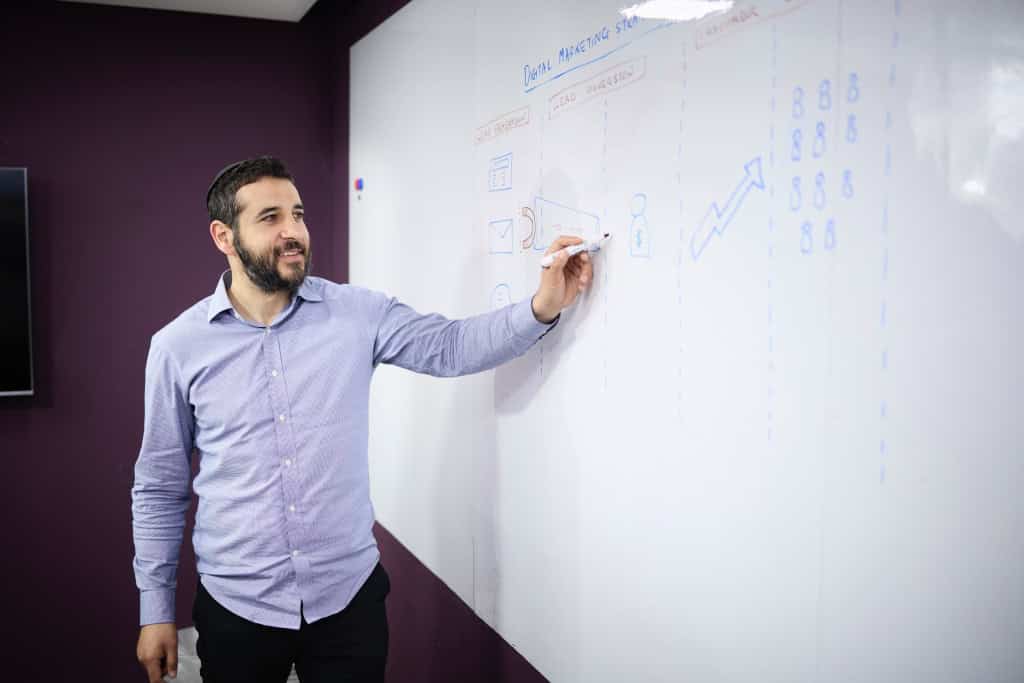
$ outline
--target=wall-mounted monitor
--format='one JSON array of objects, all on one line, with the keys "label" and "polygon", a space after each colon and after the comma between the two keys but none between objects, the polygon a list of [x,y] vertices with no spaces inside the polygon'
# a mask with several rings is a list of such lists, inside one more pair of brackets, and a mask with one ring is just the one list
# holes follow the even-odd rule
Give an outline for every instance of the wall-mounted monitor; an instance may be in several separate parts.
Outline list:
[{"label": "wall-mounted monitor", "polygon": [[27,168],[0,168],[0,245],[0,289],[4,294],[0,301],[0,396],[21,396],[34,394],[31,335],[27,177]]}]

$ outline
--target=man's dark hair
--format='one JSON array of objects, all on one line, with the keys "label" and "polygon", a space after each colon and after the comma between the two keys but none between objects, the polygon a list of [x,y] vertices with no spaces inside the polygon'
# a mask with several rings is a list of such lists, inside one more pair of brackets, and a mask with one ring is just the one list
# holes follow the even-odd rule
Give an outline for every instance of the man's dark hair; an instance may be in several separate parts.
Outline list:
[{"label": "man's dark hair", "polygon": [[286,168],[283,162],[275,157],[265,156],[235,162],[219,172],[208,189],[207,198],[207,207],[210,220],[219,220],[237,231],[238,218],[242,208],[237,204],[236,194],[239,188],[265,177],[280,178],[295,182],[293,177]]}]

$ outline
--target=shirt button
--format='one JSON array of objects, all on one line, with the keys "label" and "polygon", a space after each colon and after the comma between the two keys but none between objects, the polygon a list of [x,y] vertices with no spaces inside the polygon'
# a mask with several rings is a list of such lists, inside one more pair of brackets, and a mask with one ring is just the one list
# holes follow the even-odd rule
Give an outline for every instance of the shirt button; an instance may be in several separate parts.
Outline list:
[{"label": "shirt button", "polygon": [[273,371],[272,369],[271,375],[274,377],[278,376],[278,372],[275,368]]},{"label": "shirt button", "polygon": [[291,505],[289,505],[289,509],[291,512],[295,512],[295,505],[293,504]]},{"label": "shirt button", "polygon": [[286,420],[286,416],[283,414],[282,413],[279,417],[279,419],[282,423],[283,422]]},{"label": "shirt button", "polygon": [[297,549],[296,549],[292,551],[292,553],[293,557],[298,556],[300,553],[301,552]]},{"label": "shirt button", "polygon": [[284,463],[287,466],[291,466],[292,462],[292,460],[290,459],[286,459],[285,458]]}]

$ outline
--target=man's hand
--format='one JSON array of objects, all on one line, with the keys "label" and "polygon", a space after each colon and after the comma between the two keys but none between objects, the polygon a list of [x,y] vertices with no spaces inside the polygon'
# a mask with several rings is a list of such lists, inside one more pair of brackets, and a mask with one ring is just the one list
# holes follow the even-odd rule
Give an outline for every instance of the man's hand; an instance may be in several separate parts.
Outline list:
[{"label": "man's hand", "polygon": [[[592,266],[589,254],[585,251],[570,257],[563,253],[556,258],[550,267],[542,269],[540,285],[532,300],[533,313],[538,321],[544,323],[552,322],[564,308],[572,304],[578,294],[588,286],[592,279]],[[580,237],[562,236],[552,242],[545,254],[547,255],[584,241]]]},{"label": "man's hand", "polygon": [[147,624],[141,629],[137,647],[137,656],[138,660],[146,670],[150,683],[161,683],[164,675],[169,675],[174,678],[177,672],[178,654],[177,631],[174,623]]}]

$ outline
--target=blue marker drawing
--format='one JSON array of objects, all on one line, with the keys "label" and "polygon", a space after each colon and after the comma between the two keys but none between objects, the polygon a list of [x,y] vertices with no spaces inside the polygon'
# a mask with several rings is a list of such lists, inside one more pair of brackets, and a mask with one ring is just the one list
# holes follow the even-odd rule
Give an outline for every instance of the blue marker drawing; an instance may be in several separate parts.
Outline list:
[{"label": "blue marker drawing", "polygon": [[590,239],[600,237],[600,220],[598,216],[578,210],[538,196],[535,200],[535,214],[537,234],[533,242],[534,251],[544,252],[553,240],[560,235],[572,235]]},{"label": "blue marker drawing", "polygon": [[813,226],[810,221],[805,221],[801,226],[801,252],[804,254],[811,254],[813,251],[813,236],[812,232]]},{"label": "blue marker drawing", "polygon": [[646,194],[638,193],[633,196],[630,210],[632,217],[630,232],[630,256],[649,258],[651,254],[651,246],[650,233],[645,215],[647,200]]},{"label": "blue marker drawing", "polygon": [[504,191],[512,189],[512,153],[508,153],[494,158],[490,161],[489,176],[489,192]]},{"label": "blue marker drawing", "polygon": [[793,92],[792,118],[797,119],[802,118],[804,111],[803,98],[804,92],[801,87],[797,86]]},{"label": "blue marker drawing", "polygon": [[500,283],[494,287],[491,293],[490,301],[492,310],[496,310],[507,306],[512,303],[512,299],[510,285],[506,283]]},{"label": "blue marker drawing", "polygon": [[513,223],[513,219],[502,219],[498,220],[490,221],[488,229],[489,235],[489,254],[512,254],[514,238]]},{"label": "blue marker drawing", "polygon": [[813,200],[813,204],[818,210],[822,210],[825,206],[826,202],[825,185],[825,178],[823,172],[819,171],[816,175],[815,180],[815,190]]},{"label": "blue marker drawing", "polygon": [[822,81],[819,87],[819,110],[830,110],[832,105],[831,90],[831,81],[827,79]]},{"label": "blue marker drawing", "polygon": [[858,138],[857,119],[856,114],[850,114],[848,117],[846,135],[846,139],[848,143],[852,144],[856,143]]},{"label": "blue marker drawing", "polygon": [[790,199],[790,210],[794,212],[799,211],[802,205],[801,179],[798,175],[792,178],[792,183]]},{"label": "blue marker drawing", "polygon": [[528,85],[534,81],[532,75],[526,82],[527,87],[524,90],[524,94],[528,94],[534,90],[561,78],[570,73],[594,63],[605,59],[611,55],[616,53],[651,33],[676,24],[672,21],[665,21],[657,24],[636,36],[632,39],[622,42],[616,47],[605,53],[591,59],[576,64],[549,77],[545,80],[532,85]]},{"label": "blue marker drawing", "polygon": [[847,90],[847,102],[853,103],[858,101],[860,92],[859,89],[859,78],[857,72],[851,72],[849,76]]},{"label": "blue marker drawing", "polygon": [[827,250],[833,250],[836,245],[836,241],[835,222],[834,218],[831,218],[827,221],[824,242],[824,248]]},{"label": "blue marker drawing", "polygon": [[843,178],[842,193],[845,198],[850,199],[854,197],[854,190],[852,182],[852,172],[849,168],[843,171]]},{"label": "blue marker drawing", "polygon": [[825,132],[825,125],[823,121],[818,121],[816,125],[816,135],[814,143],[813,152],[814,158],[819,158],[824,155],[826,147]]},{"label": "blue marker drawing", "polygon": [[760,157],[756,157],[744,165],[744,176],[733,191],[723,207],[719,208],[718,204],[714,201],[704,216],[700,224],[691,238],[690,249],[693,260],[697,260],[715,234],[723,234],[752,188],[764,189],[765,185],[762,170]]},{"label": "blue marker drawing", "polygon": [[792,131],[792,143],[791,160],[797,162],[801,160],[802,154],[802,129],[797,128]]}]

